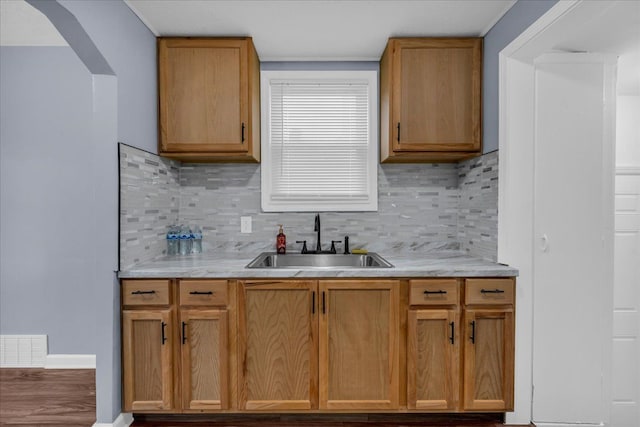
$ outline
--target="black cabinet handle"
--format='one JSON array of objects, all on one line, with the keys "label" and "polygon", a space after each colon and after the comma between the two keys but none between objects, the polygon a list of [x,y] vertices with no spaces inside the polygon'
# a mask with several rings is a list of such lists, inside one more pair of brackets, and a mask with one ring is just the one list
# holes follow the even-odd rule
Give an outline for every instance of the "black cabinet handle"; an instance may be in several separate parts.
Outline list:
[{"label": "black cabinet handle", "polygon": [[183,320],[182,325],[182,344],[184,345],[186,341],[186,324]]},{"label": "black cabinet handle", "polygon": [[497,294],[504,293],[505,291],[500,289],[496,289],[492,290],[481,289],[481,293],[484,294],[490,293],[493,294]]},{"label": "black cabinet handle", "polygon": [[472,330],[470,338],[471,342],[471,343],[475,344],[475,330],[476,322],[474,321],[470,322]]},{"label": "black cabinet handle", "polygon": [[315,314],[315,291],[313,291],[312,294],[312,314]]},{"label": "black cabinet handle", "polygon": [[326,306],[325,293],[323,290],[322,295],[322,313],[325,314],[326,312]]},{"label": "black cabinet handle", "polygon": [[241,142],[243,143],[245,140],[245,126],[244,121],[241,126]]},{"label": "black cabinet handle", "polygon": [[400,124],[398,121],[397,126],[397,142],[400,142]]},{"label": "black cabinet handle", "polygon": [[213,292],[211,291],[191,291],[190,294],[193,295],[213,295]]},{"label": "black cabinet handle", "polygon": [[451,334],[449,338],[451,344],[454,344],[455,342],[454,322],[450,322],[450,330]]},{"label": "black cabinet handle", "polygon": [[165,330],[166,324],[165,322],[161,322],[161,336],[162,344],[163,346],[167,339],[165,335]]},{"label": "black cabinet handle", "polygon": [[426,290],[425,289],[424,294],[428,296],[428,295],[435,294],[447,294],[447,291],[443,290],[432,291]]},{"label": "black cabinet handle", "polygon": [[154,294],[157,292],[154,290],[148,291],[144,291],[139,290],[135,291],[132,291],[131,294],[134,295],[152,294]]}]

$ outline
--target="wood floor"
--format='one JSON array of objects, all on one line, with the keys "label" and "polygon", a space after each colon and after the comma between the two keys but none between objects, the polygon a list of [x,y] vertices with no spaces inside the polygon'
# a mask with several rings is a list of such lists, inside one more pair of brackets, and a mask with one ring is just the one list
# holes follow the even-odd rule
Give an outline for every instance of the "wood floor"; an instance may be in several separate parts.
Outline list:
[{"label": "wood floor", "polygon": [[[47,427],[90,427],[94,424],[96,411],[95,394],[95,370],[70,370],[14,369],[2,368],[0,372],[0,427],[42,426]],[[403,427],[506,427],[502,422],[502,414],[459,414],[455,415],[433,414],[424,415],[412,414],[358,414],[284,415],[202,415],[182,415],[178,420],[174,416],[150,415],[137,415],[131,427]]]},{"label": "wood floor", "polygon": [[38,369],[34,368],[24,369],[2,368],[0,372],[0,426],[7,427],[13,426],[80,427],[91,427],[96,421],[95,370],[70,370]]}]

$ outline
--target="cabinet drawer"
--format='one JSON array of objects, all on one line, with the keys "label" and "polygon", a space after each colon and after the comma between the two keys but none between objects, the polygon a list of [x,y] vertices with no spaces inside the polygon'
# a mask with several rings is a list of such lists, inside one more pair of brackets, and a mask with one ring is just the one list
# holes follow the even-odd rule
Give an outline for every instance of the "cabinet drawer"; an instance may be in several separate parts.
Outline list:
[{"label": "cabinet drawer", "polygon": [[514,292],[515,284],[513,279],[509,278],[503,279],[467,279],[465,286],[465,304],[470,305],[477,305],[514,304]]},{"label": "cabinet drawer", "polygon": [[410,292],[409,301],[410,305],[453,305],[458,304],[459,287],[457,279],[431,279],[429,280],[410,280]]},{"label": "cabinet drawer", "polygon": [[123,305],[127,306],[138,305],[170,305],[170,280],[123,280],[122,293],[122,297]]},{"label": "cabinet drawer", "polygon": [[180,305],[185,306],[226,306],[228,302],[228,289],[226,280],[181,280],[179,284]]}]

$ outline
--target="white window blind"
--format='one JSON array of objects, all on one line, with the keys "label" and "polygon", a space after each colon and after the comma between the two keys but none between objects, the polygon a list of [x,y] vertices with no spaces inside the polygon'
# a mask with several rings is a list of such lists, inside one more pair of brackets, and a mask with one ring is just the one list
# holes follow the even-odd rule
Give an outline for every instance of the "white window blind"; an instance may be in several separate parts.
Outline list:
[{"label": "white window blind", "polygon": [[[263,105],[263,127],[267,132],[263,132],[262,191],[263,211],[331,211],[377,210],[377,112],[375,98],[377,91],[375,85],[375,72],[338,72],[320,72],[286,72],[298,76],[283,78],[281,72],[263,72],[263,91],[268,86],[268,106]],[[369,73],[363,79],[362,73]]]}]

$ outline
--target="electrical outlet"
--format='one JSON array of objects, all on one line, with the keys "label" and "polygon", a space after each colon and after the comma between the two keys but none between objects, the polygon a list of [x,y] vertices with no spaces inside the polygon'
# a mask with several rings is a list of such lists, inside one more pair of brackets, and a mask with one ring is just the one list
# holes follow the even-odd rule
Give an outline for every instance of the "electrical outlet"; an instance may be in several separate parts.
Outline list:
[{"label": "electrical outlet", "polygon": [[252,217],[250,216],[241,216],[241,233],[251,233],[252,231]]}]

